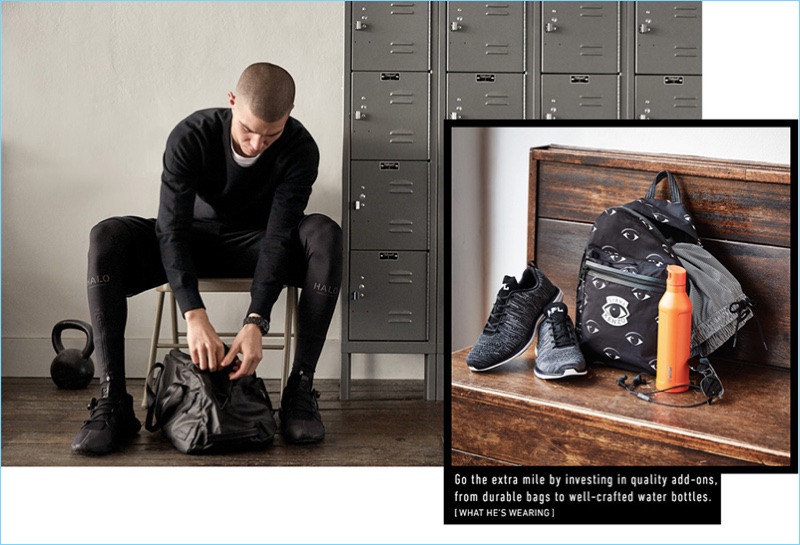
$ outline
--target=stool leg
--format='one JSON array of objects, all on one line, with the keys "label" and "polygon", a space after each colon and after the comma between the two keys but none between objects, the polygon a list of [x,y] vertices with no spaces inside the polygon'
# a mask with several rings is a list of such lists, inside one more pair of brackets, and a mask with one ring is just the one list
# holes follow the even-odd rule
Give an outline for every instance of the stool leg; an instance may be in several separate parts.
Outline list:
[{"label": "stool leg", "polygon": [[170,291],[171,312],[172,332],[172,339],[174,344],[178,344],[179,342],[178,326],[177,315],[177,306],[175,297],[174,292]]},{"label": "stool leg", "polygon": [[147,394],[146,379],[156,359],[158,344],[158,340],[160,336],[160,329],[163,312],[164,296],[164,292],[158,292],[156,313],[147,366],[147,371],[145,377],[145,386],[143,391],[142,406],[143,408],[147,406]]}]

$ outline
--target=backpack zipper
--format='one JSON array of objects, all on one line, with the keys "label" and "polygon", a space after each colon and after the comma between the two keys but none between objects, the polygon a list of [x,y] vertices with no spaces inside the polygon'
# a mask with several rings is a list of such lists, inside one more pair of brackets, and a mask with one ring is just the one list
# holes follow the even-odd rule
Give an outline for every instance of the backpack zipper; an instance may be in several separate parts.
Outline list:
[{"label": "backpack zipper", "polygon": [[591,270],[592,274],[597,277],[602,279],[624,285],[632,288],[653,291],[664,291],[667,282],[644,275],[626,272],[590,261],[585,261],[585,267]]}]

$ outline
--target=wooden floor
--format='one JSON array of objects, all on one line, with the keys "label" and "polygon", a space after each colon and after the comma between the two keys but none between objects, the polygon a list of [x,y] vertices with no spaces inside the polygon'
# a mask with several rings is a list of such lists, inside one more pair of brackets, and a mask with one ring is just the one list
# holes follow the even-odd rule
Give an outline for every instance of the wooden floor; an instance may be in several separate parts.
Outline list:
[{"label": "wooden floor", "polygon": [[[352,381],[351,401],[339,401],[339,380],[316,380],[315,386],[320,392],[320,412],[326,428],[326,438],[321,444],[298,446],[284,443],[279,432],[273,444],[260,451],[222,455],[185,455],[178,452],[160,432],[152,433],[143,429],[135,439],[118,452],[103,457],[92,457],[75,454],[70,449],[72,438],[88,415],[86,404],[99,391],[96,383],[77,391],[60,390],[47,378],[2,378],[2,466],[256,466],[440,466],[443,462],[443,402],[424,401],[423,381],[398,381],[370,380]],[[145,410],[140,408],[143,380],[130,379],[129,386],[139,419],[144,422]],[[278,405],[278,380],[266,380],[274,406]]]}]

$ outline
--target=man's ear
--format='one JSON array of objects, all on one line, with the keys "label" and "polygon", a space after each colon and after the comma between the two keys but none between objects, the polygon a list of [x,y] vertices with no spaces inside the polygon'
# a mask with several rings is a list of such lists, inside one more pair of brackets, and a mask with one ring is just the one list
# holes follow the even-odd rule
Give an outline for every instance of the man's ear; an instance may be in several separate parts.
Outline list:
[{"label": "man's ear", "polygon": [[228,97],[230,106],[234,106],[236,97],[235,96],[232,91],[231,93],[230,90],[227,95]]}]

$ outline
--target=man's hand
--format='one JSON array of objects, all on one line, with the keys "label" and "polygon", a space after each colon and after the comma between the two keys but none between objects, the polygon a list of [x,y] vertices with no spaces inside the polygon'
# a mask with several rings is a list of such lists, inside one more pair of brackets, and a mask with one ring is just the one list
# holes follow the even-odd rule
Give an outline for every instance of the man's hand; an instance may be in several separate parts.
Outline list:
[{"label": "man's hand", "polygon": [[201,308],[187,311],[184,316],[187,324],[187,342],[192,361],[202,370],[216,371],[225,356],[224,346],[222,341],[211,324],[205,309]]},{"label": "man's hand", "polygon": [[226,357],[221,362],[221,367],[226,367],[236,362],[236,357],[239,353],[242,355],[238,365],[238,370],[234,365],[233,370],[229,377],[232,380],[254,373],[263,356],[262,347],[262,333],[258,326],[254,324],[244,325],[234,340]]}]

